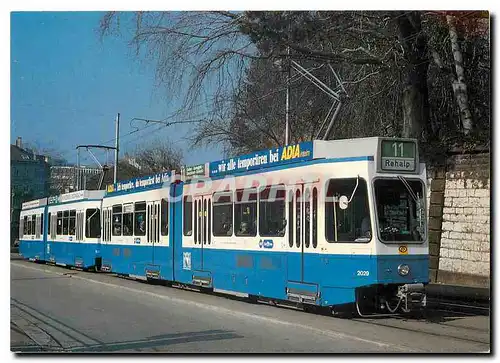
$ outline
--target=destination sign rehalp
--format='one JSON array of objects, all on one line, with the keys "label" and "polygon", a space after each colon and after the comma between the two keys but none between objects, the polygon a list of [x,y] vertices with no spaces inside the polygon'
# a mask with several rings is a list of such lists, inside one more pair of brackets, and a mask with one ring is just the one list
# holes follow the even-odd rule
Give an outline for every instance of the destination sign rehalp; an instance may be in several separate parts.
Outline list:
[{"label": "destination sign rehalp", "polygon": [[390,157],[382,157],[382,168],[383,170],[406,171],[414,171],[415,169],[415,160],[413,159],[402,158]]},{"label": "destination sign rehalp", "polygon": [[382,171],[403,171],[412,172],[416,170],[416,143],[413,141],[405,141],[394,139],[396,140],[383,140],[381,143],[381,163],[380,167]]}]

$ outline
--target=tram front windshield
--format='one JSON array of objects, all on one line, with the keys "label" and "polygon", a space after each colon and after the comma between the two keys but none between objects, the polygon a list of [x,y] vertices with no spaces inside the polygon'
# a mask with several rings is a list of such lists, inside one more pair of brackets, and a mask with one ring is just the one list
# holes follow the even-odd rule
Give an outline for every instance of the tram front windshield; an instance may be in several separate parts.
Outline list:
[{"label": "tram front windshield", "polygon": [[382,242],[390,242],[409,241],[420,242],[424,240],[425,236],[425,205],[423,189],[423,183],[417,180],[402,179],[378,179],[374,181],[379,233]]}]

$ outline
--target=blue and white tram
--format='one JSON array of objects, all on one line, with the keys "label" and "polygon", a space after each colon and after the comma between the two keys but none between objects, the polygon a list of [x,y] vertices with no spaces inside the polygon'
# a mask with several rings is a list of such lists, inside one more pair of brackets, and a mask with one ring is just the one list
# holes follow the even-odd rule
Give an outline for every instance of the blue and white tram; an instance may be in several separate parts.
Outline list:
[{"label": "blue and white tram", "polygon": [[46,210],[47,198],[43,198],[23,203],[21,213],[20,211],[19,238],[19,252],[21,256],[32,261],[45,261],[45,240],[47,225]]},{"label": "blue and white tram", "polygon": [[[48,200],[49,207],[40,206],[31,214],[42,214],[45,207],[51,222],[40,234],[46,236],[46,248],[32,254],[25,241],[34,238],[28,234],[21,240],[23,255],[77,267],[101,266],[102,270],[146,279],[160,279],[187,285],[194,285],[229,294],[299,303],[305,307],[318,306],[338,307],[347,304],[355,304],[359,314],[404,311],[425,305],[424,285],[429,282],[429,266],[426,215],[426,167],[419,162],[417,140],[373,137],[358,139],[306,142],[185,168],[180,174],[169,172],[110,185],[104,197],[98,192],[83,191]],[[21,214],[28,224],[28,209]]]},{"label": "blue and white tram", "polygon": [[101,232],[100,211],[104,191],[93,191],[83,190],[49,198],[47,212],[50,222],[46,238],[46,261],[63,266],[72,266],[85,269],[100,267],[100,238]]}]

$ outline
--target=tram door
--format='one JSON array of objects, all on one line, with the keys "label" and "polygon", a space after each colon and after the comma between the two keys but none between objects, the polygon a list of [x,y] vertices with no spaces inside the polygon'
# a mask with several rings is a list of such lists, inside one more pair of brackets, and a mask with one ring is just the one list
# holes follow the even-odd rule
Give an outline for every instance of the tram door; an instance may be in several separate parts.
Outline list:
[{"label": "tram door", "polygon": [[211,243],[211,195],[206,195],[204,196],[200,196],[193,198],[195,211],[194,226],[194,246],[192,256],[192,270],[203,270],[204,247],[205,247]]},{"label": "tram door", "polygon": [[154,263],[154,246],[159,243],[160,235],[160,217],[159,219],[160,211],[160,201],[156,201],[152,202],[147,202],[147,229],[146,227],[147,234],[147,241],[148,245],[152,247],[152,253],[150,263]]},{"label": "tram door", "polygon": [[307,272],[312,270],[309,252],[314,252],[317,248],[317,187],[316,183],[305,183],[292,186],[287,189],[288,197],[288,236],[289,250],[287,262],[288,270],[288,280],[299,282],[311,282]]}]

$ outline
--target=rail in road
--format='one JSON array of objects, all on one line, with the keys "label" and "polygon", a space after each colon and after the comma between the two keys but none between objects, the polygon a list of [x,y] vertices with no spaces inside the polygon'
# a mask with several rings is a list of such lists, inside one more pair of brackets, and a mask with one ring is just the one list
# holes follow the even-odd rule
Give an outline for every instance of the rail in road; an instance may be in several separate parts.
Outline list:
[{"label": "rail in road", "polygon": [[[294,351],[391,352],[486,352],[490,350],[489,316],[451,312],[430,311],[421,316],[377,319],[347,319],[308,313],[289,308],[272,307],[265,304],[252,304],[212,294],[204,294],[118,278],[109,274],[88,273],[55,266],[36,264],[21,260],[11,261],[13,272],[11,310],[16,329],[25,332],[35,343],[26,347],[12,346],[12,350],[26,351],[40,349],[47,351],[83,352],[126,351],[183,351],[181,347],[193,347],[202,351],[258,352],[279,351]],[[139,326],[146,331],[131,338],[102,335],[99,331],[103,326],[102,318],[111,327],[125,322],[117,322],[113,311],[103,308],[112,301],[133,310],[124,310],[121,319],[134,319],[132,311],[149,311],[149,316],[144,317],[145,323],[166,320],[164,328],[185,330],[184,324],[193,324],[199,329],[187,331],[159,331],[151,335],[148,326]],[[43,286],[51,286],[52,294],[64,294],[67,289],[67,301],[59,304],[74,304],[82,290],[93,294],[87,298],[93,300],[65,313],[57,310],[49,312],[47,307],[55,304],[50,300],[45,307],[20,288],[29,284],[37,289],[38,298],[52,298],[44,292]],[[99,313],[100,319],[75,320],[75,313],[87,307]],[[141,319],[137,318],[132,324],[141,324]]]}]

